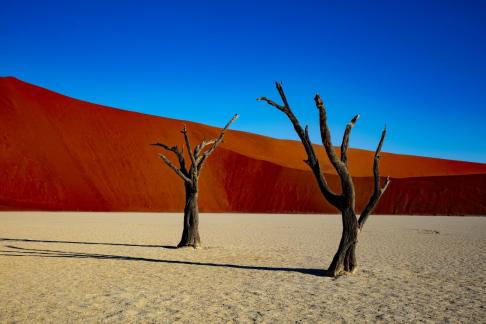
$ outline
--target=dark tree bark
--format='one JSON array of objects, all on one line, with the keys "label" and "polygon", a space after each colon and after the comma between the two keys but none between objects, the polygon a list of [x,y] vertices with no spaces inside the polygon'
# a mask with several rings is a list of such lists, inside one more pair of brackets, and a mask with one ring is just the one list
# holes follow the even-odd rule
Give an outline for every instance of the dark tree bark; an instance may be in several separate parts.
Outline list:
[{"label": "dark tree bark", "polygon": [[[184,138],[184,144],[179,151],[178,146],[170,146],[160,143],[150,144],[161,147],[166,150],[174,153],[178,159],[179,167],[175,166],[164,154],[158,154],[161,158],[173,171],[183,179],[185,190],[185,200],[183,230],[181,239],[177,247],[190,247],[197,248],[201,247],[201,242],[199,232],[198,187],[199,178],[201,170],[207,158],[214,152],[218,145],[222,143],[225,132],[229,127],[238,117],[236,114],[224,127],[217,138],[209,140],[204,140],[192,150],[192,148],[185,124],[181,132]],[[188,170],[186,166],[184,154],[184,145],[187,147],[187,153],[192,163]]]},{"label": "dark tree bark", "polygon": [[197,248],[201,246],[200,236],[198,228],[199,222],[198,199],[198,195],[197,188],[195,188],[190,184],[186,184],[186,195],[184,211],[184,216],[183,231],[181,239],[177,247],[190,246]]},{"label": "dark tree bark", "polygon": [[339,159],[332,145],[330,132],[327,125],[327,113],[323,102],[319,94],[315,96],[314,101],[319,113],[321,140],[327,156],[340,178],[341,186],[341,193],[337,194],[332,191],[326,181],[310,139],[307,125],[304,130],[291,110],[281,84],[277,82],[276,87],[282,100],[283,104],[279,104],[272,100],[262,96],[256,100],[264,101],[286,114],[293,126],[302,143],[307,154],[307,158],[304,162],[308,164],[316,179],[319,189],[327,201],[341,212],[343,228],[339,247],[327,271],[328,275],[333,276],[354,272],[357,268],[356,249],[358,241],[358,236],[366,221],[390,183],[390,179],[386,178],[384,185],[380,185],[379,164],[380,153],[386,134],[386,127],[383,131],[374,156],[373,170],[374,178],[374,191],[358,219],[355,207],[355,191],[353,182],[347,166],[347,153],[351,130],[359,118],[358,114],[347,124],[341,146],[341,154]]}]

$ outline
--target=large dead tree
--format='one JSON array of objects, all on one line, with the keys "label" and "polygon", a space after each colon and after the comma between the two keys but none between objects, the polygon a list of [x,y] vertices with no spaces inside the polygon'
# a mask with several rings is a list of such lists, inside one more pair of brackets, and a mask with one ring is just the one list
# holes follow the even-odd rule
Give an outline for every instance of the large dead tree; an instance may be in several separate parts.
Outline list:
[{"label": "large dead tree", "polygon": [[170,146],[160,143],[150,144],[162,148],[175,154],[178,160],[179,168],[173,163],[164,154],[159,153],[160,158],[184,181],[185,193],[184,221],[183,226],[183,231],[181,239],[177,247],[189,247],[198,248],[201,246],[201,242],[198,227],[199,223],[198,200],[198,185],[200,173],[203,166],[208,157],[214,152],[218,145],[222,143],[225,132],[229,127],[238,117],[237,113],[222,129],[218,137],[210,140],[204,140],[192,149],[185,124],[181,132],[183,136],[188,155],[191,161],[189,169],[187,168],[184,155],[184,145],[179,149],[177,145]]},{"label": "large dead tree", "polygon": [[262,100],[286,114],[290,120],[304,147],[308,157],[304,162],[309,166],[313,173],[321,192],[327,201],[341,212],[343,228],[341,239],[338,249],[327,271],[330,276],[337,276],[342,274],[354,272],[357,268],[356,249],[359,233],[391,181],[387,177],[382,187],[380,183],[379,169],[380,153],[386,134],[386,127],[382,132],[380,141],[374,155],[373,171],[374,177],[374,190],[368,202],[358,218],[355,208],[355,191],[351,175],[348,169],[347,152],[351,130],[360,116],[356,115],[347,125],[342,140],[340,158],[336,153],[332,145],[330,132],[327,123],[326,109],[319,94],[316,94],[314,100],[319,113],[321,139],[326,153],[332,165],[339,176],[341,184],[341,193],[337,194],[331,190],[322,171],[308,133],[308,125],[304,130],[290,108],[281,83],[276,82],[276,86],[283,104],[279,104],[270,99],[262,97],[256,100]]}]

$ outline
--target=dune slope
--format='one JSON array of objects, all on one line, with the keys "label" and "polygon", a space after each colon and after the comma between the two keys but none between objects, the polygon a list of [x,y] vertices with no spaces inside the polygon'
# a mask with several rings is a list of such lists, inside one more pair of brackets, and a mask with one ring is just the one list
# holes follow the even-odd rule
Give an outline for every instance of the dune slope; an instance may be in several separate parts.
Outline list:
[{"label": "dune slope", "polygon": [[[0,209],[112,211],[177,211],[183,208],[183,187],[180,179],[157,158],[157,148],[147,145],[156,141],[182,145],[180,131],[183,121],[153,116],[106,107],[81,101],[32,85],[11,77],[0,78]],[[208,161],[201,179],[200,207],[202,211],[224,212],[334,212],[333,208],[322,198],[311,174],[303,162],[305,154],[299,142],[276,139],[238,131],[229,131],[223,144]],[[486,164],[464,162],[384,153],[382,159],[382,175],[392,177],[393,181],[376,212],[390,214],[486,214]],[[350,149],[350,168],[356,183],[358,208],[364,204],[370,192],[373,153],[365,150]],[[219,130],[213,127],[186,121],[193,142],[216,136]],[[327,160],[323,158],[323,168],[333,189],[339,192],[339,182]],[[324,157],[322,147],[318,147],[319,156]]]}]

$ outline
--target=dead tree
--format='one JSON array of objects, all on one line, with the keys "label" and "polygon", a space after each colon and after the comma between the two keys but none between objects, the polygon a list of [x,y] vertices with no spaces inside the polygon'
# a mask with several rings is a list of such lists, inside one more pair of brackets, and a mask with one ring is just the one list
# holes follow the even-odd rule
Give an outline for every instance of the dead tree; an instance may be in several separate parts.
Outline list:
[{"label": "dead tree", "polygon": [[265,97],[258,98],[257,100],[262,100],[286,114],[292,123],[294,128],[302,143],[307,154],[307,158],[304,162],[310,167],[322,194],[329,203],[341,212],[343,228],[341,239],[338,249],[327,271],[328,275],[335,277],[342,274],[354,272],[357,268],[356,249],[359,233],[390,182],[387,177],[382,187],[380,183],[379,169],[380,153],[386,134],[386,127],[382,132],[380,141],[374,155],[373,169],[374,179],[374,190],[368,202],[358,218],[355,208],[355,191],[351,175],[348,169],[347,154],[350,132],[360,115],[356,115],[347,125],[342,141],[340,158],[336,153],[332,145],[330,132],[327,123],[326,110],[320,95],[316,94],[314,100],[319,113],[321,139],[326,153],[332,165],[340,178],[341,188],[341,193],[337,194],[331,190],[322,171],[308,133],[308,125],[304,130],[291,110],[281,84],[277,82],[276,86],[283,104],[279,104]]},{"label": "dead tree", "polygon": [[203,166],[208,157],[214,152],[218,145],[222,143],[225,132],[229,127],[238,117],[237,113],[222,129],[218,137],[210,140],[204,140],[192,149],[185,124],[181,132],[183,135],[185,144],[191,163],[189,170],[186,166],[184,155],[184,145],[179,149],[177,145],[173,146],[168,146],[161,143],[150,144],[162,148],[175,154],[179,163],[179,168],[175,165],[163,154],[159,153],[160,158],[184,181],[185,193],[184,221],[183,226],[183,231],[181,239],[177,247],[189,247],[198,248],[201,246],[201,242],[198,228],[199,222],[198,199],[198,185],[200,173]]}]

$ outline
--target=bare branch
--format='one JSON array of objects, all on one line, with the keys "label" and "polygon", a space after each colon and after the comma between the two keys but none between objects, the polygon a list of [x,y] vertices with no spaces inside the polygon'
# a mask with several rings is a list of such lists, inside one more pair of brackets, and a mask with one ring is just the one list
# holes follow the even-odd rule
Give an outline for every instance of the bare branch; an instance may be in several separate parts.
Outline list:
[{"label": "bare branch", "polygon": [[187,132],[187,129],[185,123],[181,132],[183,134],[184,138],[187,148],[189,156],[191,160],[193,166],[197,165],[196,164],[195,158],[193,153],[192,150]]},{"label": "bare branch", "polygon": [[[212,142],[212,143],[210,148],[200,156],[199,155],[198,159],[195,164],[197,167],[198,171],[200,170],[205,162],[205,161],[214,151],[217,147],[222,141],[225,134],[225,132],[229,127],[239,116],[238,114],[235,114],[232,118],[221,130],[220,135],[215,139],[209,141]],[[202,144],[205,142],[201,143]]]},{"label": "bare branch", "polygon": [[338,158],[334,149],[332,145],[330,132],[327,123],[327,114],[326,109],[322,100],[319,94],[316,94],[314,99],[317,108],[319,109],[319,114],[321,138],[324,148],[331,163],[341,177],[345,174],[347,174],[347,170],[344,164]]},{"label": "bare branch", "polygon": [[381,197],[386,190],[390,182],[391,182],[389,177],[386,178],[384,185],[380,189],[380,179],[379,170],[380,154],[384,141],[386,134],[386,127],[382,132],[381,137],[374,156],[373,170],[374,178],[374,191],[369,200],[366,206],[362,212],[359,218],[359,228],[362,229],[369,216],[375,207]]},{"label": "bare branch", "polygon": [[177,156],[181,169],[181,170],[185,171],[186,168],[185,165],[184,155],[183,154],[184,146],[181,147],[181,149],[180,151],[177,145],[171,146],[166,145],[162,143],[155,143],[150,145],[154,146],[158,146],[164,148],[164,149],[172,152]]},{"label": "bare branch", "polygon": [[278,104],[272,100],[265,97],[260,97],[255,100],[260,101],[265,101],[270,105],[275,107],[280,110],[285,112],[285,107]]},{"label": "bare branch", "polygon": [[160,143],[156,142],[158,143],[153,143],[149,145],[156,146],[158,146],[163,148],[169,151],[173,151],[175,150],[175,146],[170,147],[170,146]]},{"label": "bare branch", "polygon": [[164,155],[160,153],[158,154],[165,163],[185,181],[191,183],[192,183],[191,179],[190,179],[179,169]]},{"label": "bare branch", "polygon": [[388,186],[391,182],[391,180],[389,176],[388,175],[385,179],[385,184],[384,182],[383,188],[382,186],[380,190],[381,192],[382,195],[386,190]]},{"label": "bare branch", "polygon": [[308,157],[304,162],[309,165],[318,183],[320,190],[329,202],[339,209],[340,205],[340,197],[333,192],[329,187],[326,180],[321,171],[319,162],[317,158],[308,133],[308,129],[307,125],[304,131],[301,126],[298,120],[290,108],[281,83],[276,82],[276,87],[284,105],[280,105],[265,97],[258,98],[257,100],[261,100],[265,101],[270,105],[275,107],[285,113],[291,122],[304,147]]},{"label": "bare branch", "polygon": [[360,116],[358,113],[347,125],[345,131],[342,142],[341,147],[341,161],[345,164],[347,164],[347,152],[349,143],[349,139],[351,130]]},{"label": "bare branch", "polygon": [[282,82],[276,82],[276,86],[283,103],[285,107],[289,108],[290,110],[290,105],[289,105],[285,94],[282,86]]},{"label": "bare branch", "polygon": [[216,140],[216,139],[207,140],[205,139],[199,144],[198,144],[194,150],[194,156],[196,160],[197,161],[201,152],[203,151],[206,146],[213,144]]}]

